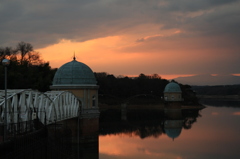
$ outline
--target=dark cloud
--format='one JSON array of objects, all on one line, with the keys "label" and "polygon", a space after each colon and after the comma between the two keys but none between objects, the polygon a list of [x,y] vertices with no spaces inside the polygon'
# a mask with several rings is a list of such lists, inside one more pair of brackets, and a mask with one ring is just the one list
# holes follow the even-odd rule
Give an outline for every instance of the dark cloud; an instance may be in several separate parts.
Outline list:
[{"label": "dark cloud", "polygon": [[[137,20],[130,20],[130,17],[134,16],[129,10],[132,8],[120,8],[115,4],[111,4],[111,2],[99,1],[50,1],[41,2],[19,3],[18,4],[12,3],[3,3],[0,11],[1,15],[1,19],[5,19],[3,24],[2,22],[0,34],[5,36],[0,39],[1,44],[9,44],[16,39],[21,39],[21,41],[31,41],[38,46],[42,46],[54,43],[63,38],[74,40],[82,41],[105,36],[116,34],[120,31],[126,28],[133,27]],[[8,14],[9,10],[16,10],[16,12]]]},{"label": "dark cloud", "polygon": [[240,78],[232,75],[221,75],[213,76],[209,74],[199,74],[201,75],[197,75],[189,77],[180,77],[173,79],[176,80],[176,81],[184,84],[195,85],[226,85],[226,84],[230,85],[239,84]]},{"label": "dark cloud", "polygon": [[[106,36],[136,33],[135,26],[146,24],[152,24],[159,25],[160,31],[174,28],[183,30],[192,34],[187,36],[202,36],[226,34],[235,40],[239,40],[240,30],[239,32],[240,23],[239,19],[240,13],[239,6],[240,2],[236,0],[198,0],[194,1],[190,0],[175,0],[169,1],[165,0],[161,1],[157,0],[148,1],[144,0],[83,0],[56,0],[50,1],[46,0],[40,1],[29,1],[25,0],[17,1],[5,1],[1,2],[0,11],[0,17],[1,21],[0,30],[0,43],[4,46],[14,45],[20,41],[26,41],[31,43],[36,47],[43,47],[57,42],[61,39],[68,39],[76,41],[83,41]],[[140,38],[138,41],[148,41]]]},{"label": "dark cloud", "polygon": [[137,42],[144,42],[146,40],[144,38],[140,38],[135,41]]},{"label": "dark cloud", "polygon": [[239,0],[193,0],[195,1],[187,0],[180,0],[182,1],[176,0],[172,0],[174,1],[169,2],[168,8],[172,11],[190,12],[193,12],[201,10],[205,10],[218,7],[223,5],[232,4],[233,2],[237,2]]}]

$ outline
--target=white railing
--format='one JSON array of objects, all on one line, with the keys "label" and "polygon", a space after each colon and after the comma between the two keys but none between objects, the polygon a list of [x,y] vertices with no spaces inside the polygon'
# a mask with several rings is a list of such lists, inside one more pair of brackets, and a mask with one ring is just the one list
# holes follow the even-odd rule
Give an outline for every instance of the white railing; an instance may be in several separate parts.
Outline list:
[{"label": "white railing", "polygon": [[[32,120],[38,118],[42,123],[49,124],[71,118],[77,117],[80,109],[80,103],[76,96],[69,92],[63,91],[51,91],[43,93],[37,91],[29,90],[7,90],[7,124],[16,123],[21,123]],[[4,113],[5,105],[5,91],[0,89],[0,123],[4,123],[4,119],[5,115]]]}]

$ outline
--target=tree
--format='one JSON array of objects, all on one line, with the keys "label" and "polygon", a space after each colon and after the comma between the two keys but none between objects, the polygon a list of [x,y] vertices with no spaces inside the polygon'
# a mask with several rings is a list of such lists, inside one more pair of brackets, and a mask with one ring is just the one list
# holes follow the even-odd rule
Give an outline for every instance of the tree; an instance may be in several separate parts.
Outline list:
[{"label": "tree", "polygon": [[[8,88],[11,89],[36,89],[40,91],[46,91],[50,90],[49,87],[52,83],[52,80],[56,71],[56,69],[51,69],[51,68],[48,63],[44,62],[40,57],[39,53],[34,51],[32,45],[28,43],[23,42],[19,42],[21,43],[18,43],[15,49],[13,49],[10,47],[0,47],[0,56],[1,60],[5,58],[7,58],[11,60],[10,64],[8,68]],[[4,70],[2,65],[0,65],[0,83],[4,83]],[[3,85],[0,85],[0,89],[3,89]]]},{"label": "tree", "polygon": [[[20,64],[23,64],[24,60],[28,60],[29,58],[30,56],[31,58],[31,52],[35,51],[33,50],[33,46],[29,43],[21,42],[17,44],[16,50],[15,50],[17,54],[20,54]],[[28,57],[25,56],[29,55],[28,56]]]},{"label": "tree", "polygon": [[140,79],[147,79],[148,78],[145,74],[141,73],[138,77]]},{"label": "tree", "polygon": [[0,50],[0,59],[1,61],[6,58],[6,56],[12,57],[10,56],[14,55],[14,50],[10,47],[1,47]]},{"label": "tree", "polygon": [[151,78],[154,79],[161,79],[161,75],[160,77],[158,74],[155,74],[151,75]]},{"label": "tree", "polygon": [[27,60],[30,65],[39,65],[43,63],[43,62],[40,58],[40,54],[37,52],[29,52],[28,55],[28,59]]}]

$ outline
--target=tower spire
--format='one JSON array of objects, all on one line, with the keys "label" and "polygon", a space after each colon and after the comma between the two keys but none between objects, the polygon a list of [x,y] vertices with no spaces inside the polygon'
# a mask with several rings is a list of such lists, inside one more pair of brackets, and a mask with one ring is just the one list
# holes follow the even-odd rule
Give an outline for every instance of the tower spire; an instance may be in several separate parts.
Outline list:
[{"label": "tower spire", "polygon": [[75,54],[75,50],[74,53],[73,59],[75,62],[76,59]]}]

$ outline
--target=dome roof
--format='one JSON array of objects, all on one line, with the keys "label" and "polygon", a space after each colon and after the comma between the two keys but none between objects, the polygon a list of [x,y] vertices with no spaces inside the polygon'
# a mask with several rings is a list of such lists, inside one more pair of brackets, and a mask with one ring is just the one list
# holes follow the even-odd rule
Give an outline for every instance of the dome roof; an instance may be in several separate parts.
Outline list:
[{"label": "dome roof", "polygon": [[173,82],[171,82],[167,84],[164,90],[164,92],[180,92],[181,93],[182,92],[180,87],[177,83]]},{"label": "dome roof", "polygon": [[60,85],[96,85],[97,81],[96,80],[93,72],[90,67],[89,68],[86,64],[76,61],[74,57],[74,60],[63,65],[59,68],[55,74],[53,81],[53,86]]}]

